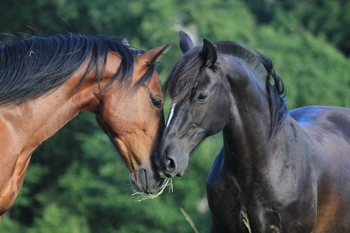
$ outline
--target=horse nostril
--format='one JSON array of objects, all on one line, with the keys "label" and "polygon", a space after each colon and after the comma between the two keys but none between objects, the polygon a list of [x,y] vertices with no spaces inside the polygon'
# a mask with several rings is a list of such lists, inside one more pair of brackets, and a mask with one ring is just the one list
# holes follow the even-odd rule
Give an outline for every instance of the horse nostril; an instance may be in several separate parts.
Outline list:
[{"label": "horse nostril", "polygon": [[170,171],[175,170],[176,168],[176,161],[172,158],[167,158],[166,164],[164,165],[166,165],[166,169]]}]

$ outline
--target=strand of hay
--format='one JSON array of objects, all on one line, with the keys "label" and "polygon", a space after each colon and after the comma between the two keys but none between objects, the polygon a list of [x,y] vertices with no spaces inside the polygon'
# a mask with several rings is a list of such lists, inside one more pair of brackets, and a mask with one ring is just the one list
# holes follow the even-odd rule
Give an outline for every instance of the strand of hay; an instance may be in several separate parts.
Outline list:
[{"label": "strand of hay", "polygon": [[172,178],[167,178],[167,179],[164,185],[154,194],[149,193],[148,191],[146,188],[146,192],[148,192],[148,193],[142,192],[136,192],[131,195],[137,197],[137,201],[141,201],[149,199],[153,199],[157,197],[163,193],[165,189],[165,188],[169,186],[169,193],[172,192],[173,192],[173,187]]},{"label": "strand of hay", "polygon": [[199,233],[199,232],[196,227],[189,215],[187,214],[183,208],[179,208],[181,212],[184,216],[187,221],[190,225],[195,233]]},{"label": "strand of hay", "polygon": [[249,232],[250,233],[251,233],[251,230],[248,217],[247,215],[248,214],[242,211],[241,212],[241,213],[243,217],[243,222],[247,228]]}]

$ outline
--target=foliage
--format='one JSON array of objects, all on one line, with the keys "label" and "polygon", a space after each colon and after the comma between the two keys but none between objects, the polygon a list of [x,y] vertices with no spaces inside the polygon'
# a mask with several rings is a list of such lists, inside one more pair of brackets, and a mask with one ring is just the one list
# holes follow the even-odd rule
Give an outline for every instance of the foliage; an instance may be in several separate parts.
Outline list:
[{"label": "foliage", "polygon": [[331,43],[346,55],[350,56],[350,32],[348,29],[350,26],[350,2],[346,0],[301,0],[279,1],[261,1],[247,0],[246,2],[259,21],[259,23],[269,24],[273,24],[277,25],[286,19],[288,19],[289,24],[293,21],[313,34],[319,37],[325,37],[327,41]]},{"label": "foliage", "polygon": [[[322,0],[315,16],[306,12],[313,12],[312,6],[316,0],[266,1],[254,5],[256,1],[194,0],[176,0],[172,1],[154,0],[122,0],[114,1],[100,0],[74,1],[24,0],[14,1],[4,0],[1,5],[0,12],[2,19],[0,23],[1,32],[14,34],[25,39],[29,34],[44,35],[72,32],[81,33],[126,36],[133,46],[144,50],[159,46],[173,40],[178,41],[178,30],[185,30],[194,40],[196,44],[200,44],[203,37],[213,40],[234,40],[250,48],[260,50],[273,60],[276,70],[283,78],[288,88],[287,102],[290,109],[306,105],[334,105],[350,107],[349,88],[350,88],[349,61],[334,45],[340,48],[336,39],[329,39],[327,32],[339,30],[339,38],[346,38],[347,31],[329,22],[325,25],[314,24],[325,15],[330,3]],[[0,232],[80,232],[192,232],[191,227],[181,213],[180,207],[187,212],[200,232],[208,232],[210,228],[210,214],[206,200],[205,181],[215,158],[222,145],[221,134],[207,139],[191,157],[189,166],[184,178],[173,178],[174,192],[169,194],[166,189],[162,195],[154,199],[138,202],[131,197],[127,168],[122,163],[107,138],[98,127],[92,114],[84,113],[69,123],[52,138],[46,142],[33,154],[23,186],[13,208],[2,217]],[[171,49],[161,59],[162,64],[158,66],[163,83],[171,67],[181,55],[176,42]],[[349,22],[347,14],[340,17],[339,24]],[[168,114],[170,104],[168,98],[165,107],[165,115]],[[331,11],[340,15],[345,9]]]}]

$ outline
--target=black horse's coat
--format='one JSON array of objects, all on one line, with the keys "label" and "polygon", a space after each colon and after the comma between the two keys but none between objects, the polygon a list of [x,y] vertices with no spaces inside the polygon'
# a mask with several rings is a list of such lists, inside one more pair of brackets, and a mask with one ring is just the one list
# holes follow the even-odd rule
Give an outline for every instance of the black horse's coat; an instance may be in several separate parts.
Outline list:
[{"label": "black horse's coat", "polygon": [[[224,146],[215,161],[207,181],[208,200],[213,219],[212,232],[249,232],[244,223],[242,213],[247,213],[252,232],[328,232],[337,233],[350,232],[350,108],[311,106],[301,108],[288,112],[284,98],[286,89],[281,78],[274,70],[271,61],[265,56],[259,53],[255,54],[235,42],[211,42],[204,40],[204,46],[194,47],[189,37],[181,32],[180,47],[184,55],[174,66],[165,85],[173,100],[171,114],[163,134],[158,159],[159,172],[169,177],[182,176],[187,166],[190,153],[208,136],[223,131]],[[274,80],[274,86],[269,82]]]}]

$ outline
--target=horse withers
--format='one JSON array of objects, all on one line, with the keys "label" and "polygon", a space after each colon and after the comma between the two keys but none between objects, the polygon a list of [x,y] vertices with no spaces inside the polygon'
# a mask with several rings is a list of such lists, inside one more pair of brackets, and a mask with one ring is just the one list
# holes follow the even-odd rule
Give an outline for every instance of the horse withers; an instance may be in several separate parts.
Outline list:
[{"label": "horse withers", "polygon": [[0,216],[10,209],[21,187],[33,151],[43,142],[52,136],[69,121],[83,111],[89,111],[96,115],[98,124],[111,140],[120,154],[124,163],[130,171],[130,180],[137,191],[155,192],[164,182],[154,170],[153,153],[157,145],[164,126],[163,107],[163,96],[157,74],[155,70],[155,63],[164,52],[168,49],[172,42],[149,51],[133,50],[126,41],[122,42],[112,38],[74,35],[70,34],[45,37],[34,37],[0,47],[0,202]]},{"label": "horse withers", "polygon": [[171,94],[172,104],[168,120],[162,137],[156,162],[160,174],[169,177],[182,176],[187,167],[190,153],[207,137],[222,131],[224,145],[217,157],[207,180],[207,194],[213,221],[212,232],[249,232],[244,215],[248,218],[251,232],[320,232],[339,233],[350,232],[350,109],[337,107],[308,106],[288,112],[284,97],[285,87],[282,79],[274,70],[271,61],[264,55],[252,52],[235,42],[225,41],[211,43],[205,38],[203,46],[194,47],[191,40],[185,33],[181,33],[180,45],[183,55],[173,68],[165,84],[165,88]]}]

